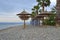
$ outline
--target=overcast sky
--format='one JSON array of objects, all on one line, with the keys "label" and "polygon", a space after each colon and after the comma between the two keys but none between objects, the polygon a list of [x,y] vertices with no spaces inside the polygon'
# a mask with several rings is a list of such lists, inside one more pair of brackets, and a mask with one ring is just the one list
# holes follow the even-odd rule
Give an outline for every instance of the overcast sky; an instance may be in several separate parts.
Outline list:
[{"label": "overcast sky", "polygon": [[[17,22],[21,21],[16,14],[17,14],[23,11],[24,8],[27,12],[31,13],[31,10],[34,5],[36,5],[36,0],[0,0],[0,22]],[[56,0],[51,0],[51,4],[50,7],[47,7],[48,10],[51,10],[49,9],[56,5]]]}]

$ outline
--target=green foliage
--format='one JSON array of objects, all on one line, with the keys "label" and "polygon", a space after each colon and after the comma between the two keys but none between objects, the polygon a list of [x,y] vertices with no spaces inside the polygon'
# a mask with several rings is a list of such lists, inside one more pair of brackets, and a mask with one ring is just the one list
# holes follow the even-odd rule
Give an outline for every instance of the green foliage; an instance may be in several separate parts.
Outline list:
[{"label": "green foliage", "polygon": [[37,11],[39,8],[38,4],[37,6],[34,6],[34,7]]},{"label": "green foliage", "polygon": [[49,15],[48,25],[55,25],[56,24],[55,21],[55,15],[51,15],[50,17]]},{"label": "green foliage", "polygon": [[40,6],[42,6],[44,1],[44,5],[45,7],[50,6],[50,2],[51,4],[50,0],[36,0]]},{"label": "green foliage", "polygon": [[37,1],[39,6],[42,7],[42,12],[44,12],[45,7],[50,6],[50,2],[51,4],[50,0],[35,0]]},{"label": "green foliage", "polygon": [[34,17],[36,16],[36,13],[34,12],[33,11],[31,16]]},{"label": "green foliage", "polygon": [[32,14],[34,15],[38,14],[39,6],[37,5],[33,7],[32,10]]},{"label": "green foliage", "polygon": [[56,18],[56,10],[54,6],[51,11],[52,13],[53,14],[49,16],[48,15],[49,19],[45,19],[43,23],[43,24],[48,25],[55,25],[56,23],[55,16]]},{"label": "green foliage", "polygon": [[[41,9],[41,7],[43,7],[42,5],[44,4],[44,8],[45,7],[49,6],[50,4],[50,0],[35,0],[39,3],[32,8],[32,12],[36,12],[34,13],[39,14],[37,13],[42,11],[40,11]],[[44,1],[45,2],[43,2],[43,1]]]},{"label": "green foliage", "polygon": [[33,11],[36,9],[32,8]]},{"label": "green foliage", "polygon": [[49,16],[49,18],[44,20],[43,24],[48,25],[55,25],[56,24],[55,19],[56,15],[54,14],[53,14]]},{"label": "green foliage", "polygon": [[37,13],[39,8],[39,6],[34,6],[32,9],[32,15],[30,16],[34,17]]},{"label": "green foliage", "polygon": [[46,6],[50,6],[50,0],[46,0],[46,4],[45,2]]}]

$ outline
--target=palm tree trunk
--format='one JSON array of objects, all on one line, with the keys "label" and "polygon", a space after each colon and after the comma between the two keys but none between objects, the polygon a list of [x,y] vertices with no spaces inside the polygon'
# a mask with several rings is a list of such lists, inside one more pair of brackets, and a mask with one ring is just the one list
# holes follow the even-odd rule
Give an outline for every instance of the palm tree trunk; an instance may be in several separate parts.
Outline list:
[{"label": "palm tree trunk", "polygon": [[43,0],[42,8],[42,12],[44,12],[44,2]]},{"label": "palm tree trunk", "polygon": [[36,10],[37,16],[38,14],[38,10]]},{"label": "palm tree trunk", "polygon": [[59,26],[60,24],[60,0],[57,0],[57,2],[56,9],[57,11],[56,20],[57,18],[56,22]]}]

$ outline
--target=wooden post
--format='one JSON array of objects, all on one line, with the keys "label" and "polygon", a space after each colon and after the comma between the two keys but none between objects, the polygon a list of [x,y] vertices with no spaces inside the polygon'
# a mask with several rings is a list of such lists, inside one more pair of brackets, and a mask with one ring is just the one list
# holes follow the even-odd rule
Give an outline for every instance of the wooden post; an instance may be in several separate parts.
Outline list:
[{"label": "wooden post", "polygon": [[24,30],[26,28],[25,21],[24,19]]}]

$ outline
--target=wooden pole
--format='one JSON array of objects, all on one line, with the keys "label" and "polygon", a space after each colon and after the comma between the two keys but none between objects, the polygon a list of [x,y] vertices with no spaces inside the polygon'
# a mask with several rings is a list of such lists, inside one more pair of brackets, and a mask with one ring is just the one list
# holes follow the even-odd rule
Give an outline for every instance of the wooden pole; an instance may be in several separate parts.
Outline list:
[{"label": "wooden pole", "polygon": [[25,21],[24,19],[24,30],[26,28]]}]

